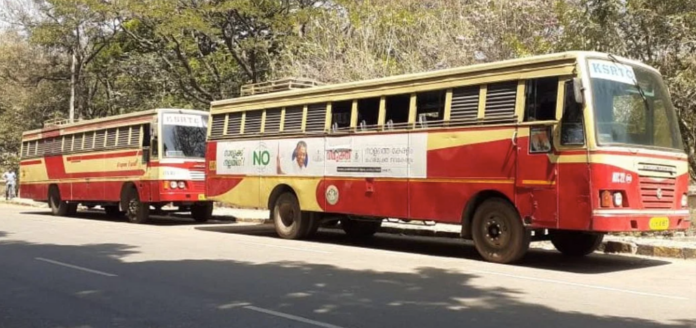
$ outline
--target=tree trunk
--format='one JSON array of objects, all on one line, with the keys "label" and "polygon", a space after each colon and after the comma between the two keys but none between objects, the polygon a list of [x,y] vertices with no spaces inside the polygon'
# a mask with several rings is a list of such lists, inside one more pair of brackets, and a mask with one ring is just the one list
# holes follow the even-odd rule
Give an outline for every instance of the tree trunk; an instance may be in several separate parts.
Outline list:
[{"label": "tree trunk", "polygon": [[71,74],[71,92],[69,110],[69,121],[70,123],[74,122],[75,115],[75,111],[76,77],[76,57],[75,50],[72,51]]}]

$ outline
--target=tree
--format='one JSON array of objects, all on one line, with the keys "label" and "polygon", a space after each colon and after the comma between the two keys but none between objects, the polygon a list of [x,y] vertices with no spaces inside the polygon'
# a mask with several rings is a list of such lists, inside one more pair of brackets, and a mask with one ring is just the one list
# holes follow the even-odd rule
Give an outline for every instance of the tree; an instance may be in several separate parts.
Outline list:
[{"label": "tree", "polygon": [[269,73],[271,59],[281,53],[287,42],[293,38],[295,24],[304,17],[304,13],[315,1],[304,0],[272,1],[231,0],[227,1],[212,0],[142,2],[138,0],[130,0],[115,8],[118,13],[122,31],[132,39],[140,54],[156,54],[168,76],[177,83],[182,96],[188,100],[203,106],[208,106],[211,100],[228,98],[238,94],[239,87],[244,83],[262,81]]},{"label": "tree", "polygon": [[513,1],[490,0],[455,1],[451,0],[388,0],[356,1],[340,0],[333,2],[328,2],[314,10],[312,16],[305,25],[299,41],[289,45],[288,50],[273,61],[277,69],[274,76],[303,76],[326,82],[341,82],[432,70],[549,52],[559,33],[555,14],[551,11],[541,11],[537,9],[554,5],[552,0]]},{"label": "tree", "polygon": [[18,33],[10,32],[0,33],[0,152],[2,156],[0,165],[11,167],[16,167],[21,143],[21,136],[23,131],[41,127],[44,120],[57,113],[66,113],[64,103],[66,103],[68,86],[60,76],[64,73],[56,63],[62,63],[66,58],[47,51],[39,47],[30,45]]}]

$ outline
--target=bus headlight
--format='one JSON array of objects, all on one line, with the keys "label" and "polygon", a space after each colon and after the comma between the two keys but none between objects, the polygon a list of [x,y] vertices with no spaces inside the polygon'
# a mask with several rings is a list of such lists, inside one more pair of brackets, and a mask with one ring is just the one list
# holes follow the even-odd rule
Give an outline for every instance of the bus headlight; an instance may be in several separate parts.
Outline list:
[{"label": "bus headlight", "polygon": [[175,181],[171,181],[170,184],[170,188],[172,189],[176,189],[177,187],[177,182]]},{"label": "bus headlight", "polygon": [[686,194],[685,193],[681,199],[681,206],[684,208],[688,207],[688,195]]},{"label": "bus headlight", "polygon": [[614,205],[617,207],[623,207],[623,198],[621,192],[615,192],[613,195],[613,196]]},{"label": "bus headlight", "polygon": [[185,182],[181,181],[178,182],[178,187],[181,189],[185,189],[186,185]]}]

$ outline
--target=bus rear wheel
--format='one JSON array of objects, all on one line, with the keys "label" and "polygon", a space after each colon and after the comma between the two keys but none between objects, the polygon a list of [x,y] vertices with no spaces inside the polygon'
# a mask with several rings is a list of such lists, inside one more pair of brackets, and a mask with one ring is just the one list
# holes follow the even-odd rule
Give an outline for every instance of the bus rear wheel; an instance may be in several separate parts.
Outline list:
[{"label": "bus rear wheel", "polygon": [[297,197],[292,193],[287,192],[280,195],[276,200],[273,206],[271,214],[274,224],[276,232],[281,238],[288,239],[301,239],[307,236],[311,227],[311,219],[309,213],[302,212]]},{"label": "bus rear wheel", "polygon": [[139,193],[135,188],[131,188],[126,194],[126,215],[130,223],[146,223],[149,219],[149,215],[150,209],[149,204],[141,202],[139,198]]},{"label": "bus rear wheel", "polygon": [[603,240],[604,234],[600,233],[591,233],[580,231],[572,231],[556,230],[551,233],[551,241],[555,248],[563,254],[570,257],[582,257],[593,253],[601,244]]},{"label": "bus rear wheel", "polygon": [[70,207],[68,203],[64,201],[62,201],[59,189],[55,186],[51,186],[49,189],[48,202],[51,209],[53,215],[58,216],[67,216],[70,212]]},{"label": "bus rear wheel", "polygon": [[193,219],[197,222],[202,223],[206,222],[212,218],[213,208],[213,203],[196,203],[191,206],[191,215]]},{"label": "bus rear wheel", "polygon": [[350,237],[354,238],[363,239],[371,237],[377,233],[381,226],[383,220],[359,220],[348,218],[342,218],[341,221],[341,226],[345,233]]},{"label": "bus rear wheel", "polygon": [[504,264],[508,264],[516,262],[522,258],[528,250],[531,238],[531,234],[523,225],[519,215],[515,208],[508,202],[499,198],[493,198],[483,202],[476,210],[473,218],[472,227],[472,235],[475,247],[481,256],[487,261]]}]

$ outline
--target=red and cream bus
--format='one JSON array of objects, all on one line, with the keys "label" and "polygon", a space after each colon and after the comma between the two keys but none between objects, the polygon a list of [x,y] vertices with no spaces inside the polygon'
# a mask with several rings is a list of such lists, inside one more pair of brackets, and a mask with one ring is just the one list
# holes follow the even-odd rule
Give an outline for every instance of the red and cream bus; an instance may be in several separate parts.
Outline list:
[{"label": "red and cream bus", "polygon": [[[596,52],[568,52],[387,78],[250,95],[212,103],[207,158],[207,196],[213,200],[240,206],[269,208],[278,234],[285,238],[307,238],[313,234],[322,220],[339,220],[345,233],[362,238],[377,232],[384,217],[461,225],[462,238],[472,239],[483,259],[508,264],[522,258],[533,240],[551,240],[559,251],[570,256],[586,256],[599,246],[605,233],[687,229],[691,225],[687,206],[688,166],[673,106],[659,71],[640,62]],[[271,89],[261,86],[249,90]]]},{"label": "red and cream bus", "polygon": [[111,216],[126,215],[130,222],[144,223],[148,220],[151,207],[159,211],[165,204],[173,204],[180,211],[190,212],[193,219],[200,222],[208,220],[212,214],[213,204],[205,199],[204,162],[208,117],[208,113],[203,111],[176,109],[158,109],[67,124],[56,122],[46,125],[41,130],[28,131],[23,134],[20,168],[20,197],[48,202],[53,214],[64,216],[74,215],[79,203],[89,207],[100,206]]}]

